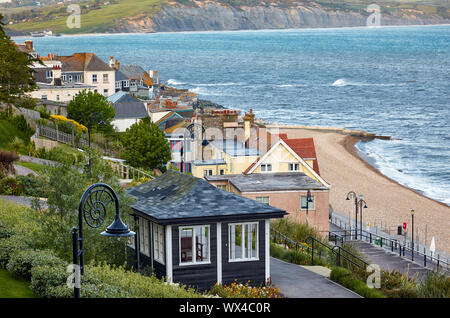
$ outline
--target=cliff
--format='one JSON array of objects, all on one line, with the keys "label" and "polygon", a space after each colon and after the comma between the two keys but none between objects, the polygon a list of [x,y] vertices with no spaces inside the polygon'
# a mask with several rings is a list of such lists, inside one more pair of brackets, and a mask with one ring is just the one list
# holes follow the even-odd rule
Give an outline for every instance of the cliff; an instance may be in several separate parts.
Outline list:
[{"label": "cliff", "polygon": [[[186,4],[171,2],[163,6],[160,11],[151,16],[141,15],[122,19],[109,31],[114,32],[167,32],[190,31],[236,30],[269,29],[347,27],[365,26],[370,13],[363,10],[351,10],[325,7],[313,2],[304,3],[298,2],[288,6],[279,6],[275,4],[248,6],[233,6],[214,1],[193,1]],[[436,14],[431,14],[416,10],[403,10],[395,14],[381,12],[381,25],[408,25],[441,24],[450,23],[450,18]]]}]

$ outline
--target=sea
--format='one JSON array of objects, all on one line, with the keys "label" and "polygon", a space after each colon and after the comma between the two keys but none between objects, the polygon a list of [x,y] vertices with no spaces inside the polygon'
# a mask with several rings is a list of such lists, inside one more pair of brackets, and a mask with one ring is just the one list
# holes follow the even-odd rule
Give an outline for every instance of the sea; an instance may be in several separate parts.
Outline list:
[{"label": "sea", "polygon": [[[394,140],[376,140],[368,142],[359,142],[356,146],[360,154],[384,175],[431,198],[450,205],[450,25],[435,26],[375,27],[312,29],[132,34],[89,35],[31,38],[39,55],[69,55],[75,52],[94,52],[106,62],[111,55],[122,64],[138,64],[149,70],[158,70],[161,80],[171,86],[188,89],[197,93],[199,97],[241,111],[253,110],[258,118],[271,122],[300,125],[342,127],[391,136]],[[23,42],[28,37],[15,37],[16,42]]]}]

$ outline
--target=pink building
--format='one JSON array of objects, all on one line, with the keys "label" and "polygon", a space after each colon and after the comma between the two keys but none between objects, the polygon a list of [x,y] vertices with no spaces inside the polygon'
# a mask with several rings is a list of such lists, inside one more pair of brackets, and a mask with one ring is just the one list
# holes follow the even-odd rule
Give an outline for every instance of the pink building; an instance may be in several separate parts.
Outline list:
[{"label": "pink building", "polygon": [[[321,232],[326,236],[329,229],[329,217],[330,213],[329,200],[329,187],[300,172],[285,172],[283,173],[263,173],[232,175],[206,176],[205,179],[212,184],[219,188],[272,206],[286,211],[289,217],[294,221],[302,223],[307,223]],[[313,201],[308,203],[308,210],[306,204],[307,191],[309,190]]]}]

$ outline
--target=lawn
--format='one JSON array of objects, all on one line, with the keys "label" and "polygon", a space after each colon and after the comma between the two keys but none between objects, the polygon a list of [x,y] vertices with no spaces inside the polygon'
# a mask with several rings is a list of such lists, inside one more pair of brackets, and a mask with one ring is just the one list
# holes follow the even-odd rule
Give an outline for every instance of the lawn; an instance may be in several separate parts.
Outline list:
[{"label": "lawn", "polygon": [[24,280],[19,278],[15,278],[12,274],[7,271],[3,269],[0,269],[0,298],[34,298],[38,296],[29,288],[29,283]]},{"label": "lawn", "polygon": [[38,174],[40,174],[44,172],[44,170],[51,167],[35,163],[31,162],[17,162],[14,164],[20,165],[27,168],[32,170]]}]

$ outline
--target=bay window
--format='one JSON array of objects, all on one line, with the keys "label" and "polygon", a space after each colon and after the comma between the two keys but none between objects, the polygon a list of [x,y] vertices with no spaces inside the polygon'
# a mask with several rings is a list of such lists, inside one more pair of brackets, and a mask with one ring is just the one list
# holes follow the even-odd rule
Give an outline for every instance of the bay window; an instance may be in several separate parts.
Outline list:
[{"label": "bay window", "polygon": [[179,228],[179,233],[180,241],[179,239],[180,253],[180,265],[198,264],[210,262],[210,225],[203,225],[201,226],[185,226]]},{"label": "bay window", "polygon": [[251,223],[229,224],[229,257],[230,261],[239,261],[254,260],[258,260],[258,224],[256,221],[255,223]]}]

